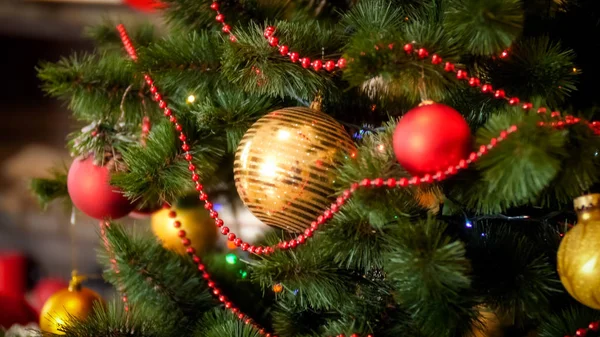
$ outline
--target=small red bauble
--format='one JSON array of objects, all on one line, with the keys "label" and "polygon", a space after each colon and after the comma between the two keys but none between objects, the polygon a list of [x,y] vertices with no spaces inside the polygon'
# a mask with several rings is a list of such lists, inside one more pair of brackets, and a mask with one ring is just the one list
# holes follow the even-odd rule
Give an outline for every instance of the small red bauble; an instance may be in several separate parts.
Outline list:
[{"label": "small red bauble", "polygon": [[29,298],[29,302],[31,306],[35,311],[37,315],[39,315],[43,306],[48,299],[55,293],[68,287],[68,282],[62,279],[54,278],[47,278],[39,281],[35,286],[31,292]]},{"label": "small red bauble", "polygon": [[409,172],[416,175],[420,175],[428,173],[432,174],[438,171],[445,171],[450,165],[455,165],[462,159],[467,157],[471,148],[471,132],[462,115],[450,107],[437,103],[426,102],[406,113],[400,120],[395,130],[393,138],[393,148],[397,159],[402,166]]},{"label": "small red bauble", "polygon": [[131,202],[120,193],[119,188],[109,185],[110,177],[109,170],[105,167],[97,166],[93,163],[93,158],[91,157],[84,160],[75,159],[70,168],[68,173],[67,184],[69,195],[74,205],[84,213],[91,217],[98,219],[103,219],[107,218],[116,219],[123,217],[132,211],[135,206]]}]

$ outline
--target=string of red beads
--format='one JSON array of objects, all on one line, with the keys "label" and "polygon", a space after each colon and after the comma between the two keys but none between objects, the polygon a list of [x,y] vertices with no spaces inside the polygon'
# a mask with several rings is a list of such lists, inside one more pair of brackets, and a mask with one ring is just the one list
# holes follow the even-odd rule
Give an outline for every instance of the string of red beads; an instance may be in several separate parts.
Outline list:
[{"label": "string of red beads", "polygon": [[[217,285],[215,281],[211,277],[201,259],[196,253],[196,251],[192,246],[191,240],[187,237],[187,233],[181,229],[182,223],[179,221],[173,220],[172,224],[174,228],[179,229],[178,233],[181,240],[182,245],[186,247],[186,253],[190,256],[197,267],[198,271],[202,273],[202,277],[205,281],[210,290],[210,293],[218,299],[224,306],[224,307],[236,317],[247,325],[252,325],[258,331],[260,335],[267,337],[277,337],[276,335],[266,332],[266,330],[257,324],[248,316],[239,310],[227,297],[224,293]],[[168,215],[171,219],[175,219],[178,216],[175,210],[171,209]]]},{"label": "string of red beads", "polygon": [[283,56],[287,56],[292,63],[298,62],[305,69],[311,68],[316,71],[325,70],[329,72],[332,72],[337,69],[342,69],[346,68],[347,62],[343,57],[336,60],[321,60],[317,59],[312,61],[307,57],[301,57],[298,52],[292,51],[291,52],[288,46],[279,43],[279,38],[275,36],[276,27],[271,26],[267,26],[264,31],[264,37],[267,39],[270,46],[278,49],[279,53]]},{"label": "string of red beads", "polygon": [[571,335],[567,335],[564,337],[585,337],[589,331],[598,332],[600,329],[600,322],[598,321],[593,321],[585,328],[581,328],[576,331],[574,335],[570,336]]},{"label": "string of red beads", "polygon": [[144,116],[142,120],[142,126],[141,139],[141,143],[144,145],[146,145],[146,141],[151,130],[151,122],[149,117],[148,116]]},{"label": "string of red beads", "polygon": [[[106,230],[110,225],[108,221],[99,221],[101,235],[104,245],[105,249],[108,253],[111,264],[111,267],[116,274],[120,273],[114,253],[106,235]],[[128,298],[122,287],[119,291],[122,295],[122,300],[124,304],[124,309],[128,314],[129,310]]]},{"label": "string of red beads", "polygon": [[220,11],[220,7],[219,3],[215,1],[210,6],[210,8],[216,12],[215,21],[216,21],[222,25],[221,30],[225,34],[229,35],[229,40],[232,42],[237,42],[237,40],[236,36],[232,33],[232,29],[230,25],[225,22],[225,16]]}]

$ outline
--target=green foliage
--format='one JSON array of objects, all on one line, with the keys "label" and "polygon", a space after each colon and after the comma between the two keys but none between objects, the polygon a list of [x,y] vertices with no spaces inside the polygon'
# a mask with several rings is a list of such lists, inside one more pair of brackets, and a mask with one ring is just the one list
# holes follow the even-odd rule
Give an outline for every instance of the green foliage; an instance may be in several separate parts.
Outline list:
[{"label": "green foliage", "polygon": [[214,310],[204,315],[200,324],[196,329],[193,335],[195,337],[221,337],[225,336],[246,337],[259,337],[261,335],[257,329],[250,325],[245,324],[232,314],[228,312]]},{"label": "green foliage", "polygon": [[[238,43],[228,45],[223,56],[224,60],[222,66],[223,75],[232,82],[240,86],[244,91],[260,95],[267,95],[277,97],[291,97],[311,101],[319,90],[326,96],[339,94],[334,85],[330,76],[325,72],[318,73],[301,67],[290,62],[288,57],[281,56],[277,50],[269,45],[263,35],[264,28],[252,23],[247,29],[239,29],[235,31]],[[310,21],[299,23],[281,21],[276,23],[278,36],[281,44],[293,46],[294,50],[302,51],[302,55],[312,60],[321,58],[330,59],[340,55],[331,53],[341,46],[340,38],[333,32],[320,25],[315,21]],[[321,46],[330,46],[322,52]]]},{"label": "green foliage", "polygon": [[[121,39],[119,33],[115,28],[118,23],[107,19],[103,24],[98,25],[87,28],[85,32],[86,36],[94,40],[98,48],[102,50],[114,50],[122,52],[124,51]],[[146,46],[154,42],[157,37],[154,26],[148,23],[134,27],[128,26],[128,32],[133,43],[137,46]]]},{"label": "green foliage", "polygon": [[[129,170],[112,175],[111,182],[122,188],[126,196],[132,200],[139,200],[141,206],[151,204],[159,204],[163,202],[171,202],[184,193],[193,189],[194,185],[190,178],[190,174],[187,163],[180,148],[180,141],[177,137],[170,123],[165,122],[154,127],[145,145],[141,144],[134,145],[122,150],[122,158]],[[210,135],[202,137],[194,138],[194,134],[186,133],[190,138],[186,141],[192,146],[190,151],[194,157],[194,164],[202,180],[210,176],[216,169],[225,149],[218,147],[225,145],[220,142],[215,142],[215,138]],[[189,124],[186,130],[192,130]]]},{"label": "green foliage", "polygon": [[[491,139],[497,137],[501,131],[508,129],[510,125],[518,125],[518,132],[511,134],[496,147],[475,163],[475,170],[480,176],[476,183],[470,184],[453,185],[449,195],[469,208],[485,213],[496,213],[513,206],[517,206],[536,201],[543,189],[547,187],[560,171],[561,161],[567,153],[564,148],[566,131],[536,125],[541,120],[536,116],[528,116],[521,113],[506,111],[505,113],[492,116],[486,124],[478,131],[477,144],[488,144]],[[466,179],[473,179],[466,174],[459,178]]]},{"label": "green foliage", "polygon": [[49,203],[57,199],[66,198],[68,199],[67,180],[67,167],[62,167],[60,168],[55,168],[50,171],[52,178],[36,178],[31,180],[30,185],[30,189],[37,199],[41,207],[45,209]]},{"label": "green foliage", "polygon": [[83,54],[79,55],[75,54],[56,63],[43,63],[38,69],[38,76],[44,83],[43,88],[49,95],[63,99],[69,102],[69,108],[77,119],[89,122],[101,120],[108,121],[112,124],[119,122],[134,123],[138,122],[142,116],[156,110],[148,109],[141,103],[140,96],[144,97],[147,93],[143,88],[143,82],[133,80],[140,75],[134,74],[131,62],[119,54],[112,52],[103,52],[96,55]]},{"label": "green foliage", "polygon": [[177,327],[177,320],[168,312],[162,312],[157,310],[142,303],[133,310],[128,313],[124,311],[121,300],[114,300],[109,303],[107,307],[96,305],[92,314],[83,321],[73,317],[70,322],[64,329],[64,335],[68,337],[79,337],[100,336],[123,337],[127,336],[140,337],[171,337],[179,336],[177,331],[181,331],[181,327]]},{"label": "green foliage", "polygon": [[425,334],[431,336],[451,336],[457,333],[464,333],[470,331],[477,318],[477,313],[474,307],[477,303],[473,295],[469,294],[469,289],[471,284],[470,269],[470,264],[465,255],[465,247],[461,242],[452,239],[444,233],[446,225],[432,219],[428,219],[415,223],[398,226],[391,244],[390,252],[386,256],[388,261],[385,268],[394,287],[396,299],[401,306],[406,309]]},{"label": "green foliage", "polygon": [[446,11],[443,24],[446,31],[469,53],[477,55],[491,55],[496,54],[508,47],[521,33],[523,22],[523,11],[521,7],[521,1],[515,0],[450,0],[446,5]]},{"label": "green foliage", "polygon": [[[288,298],[296,297],[295,301],[305,309],[310,307],[315,309],[332,310],[336,309],[342,301],[348,301],[348,297],[352,290],[352,276],[339,268],[326,256],[322,254],[321,247],[318,243],[310,242],[299,249],[283,251],[278,251],[273,254],[251,262],[251,279],[261,285],[263,289],[270,290],[274,284],[281,283],[285,290],[281,295]],[[292,294],[298,288],[298,295]],[[271,241],[277,240],[274,236]]]},{"label": "green foliage", "polygon": [[574,63],[575,56],[573,51],[562,47],[559,42],[553,42],[547,37],[521,39],[511,47],[510,54],[506,59],[484,64],[488,76],[494,79],[494,86],[505,88],[508,94],[513,94],[525,99],[541,98],[552,107],[564,102],[576,88],[577,75],[581,72]]},{"label": "green foliage", "polygon": [[182,105],[190,94],[199,97],[209,95],[216,85],[222,86],[226,84],[219,76],[220,66],[220,58],[223,51],[222,39],[215,35],[207,32],[194,33],[180,34],[170,36],[139,50],[139,59],[135,69],[139,72],[147,71],[151,73],[157,85],[170,98],[170,103]]},{"label": "green foliage", "polygon": [[483,224],[475,227],[472,231],[473,237],[469,239],[468,254],[473,266],[474,282],[474,288],[481,292],[484,303],[491,308],[498,314],[507,317],[518,317],[518,324],[523,324],[526,319],[542,319],[548,315],[550,307],[551,296],[562,291],[562,287],[556,273],[555,268],[550,259],[536,242],[522,231],[514,230],[510,226],[498,224]]},{"label": "green foliage", "polygon": [[[138,305],[150,307],[155,311],[161,313],[167,313],[170,321],[175,321],[191,329],[189,325],[201,317],[214,303],[211,296],[206,289],[206,284],[189,258],[164,249],[156,238],[140,237],[134,237],[125,231],[124,227],[112,222],[105,232],[114,257],[106,252],[100,255],[101,262],[105,265],[104,278],[128,295],[129,301],[134,308]],[[119,273],[114,272],[110,262],[112,258],[116,259]]]},{"label": "green foliage", "polygon": [[574,304],[556,313],[546,317],[542,322],[537,330],[539,336],[542,337],[567,336],[573,335],[575,331],[581,328],[586,328],[590,322],[600,320],[600,312],[579,304]]},{"label": "green foliage", "polygon": [[214,91],[212,96],[208,96],[204,98],[200,98],[198,102],[194,104],[190,104],[189,112],[196,117],[198,126],[207,132],[215,133],[218,130],[225,135],[228,153],[234,153],[241,139],[250,126],[259,118],[275,109],[275,102],[268,97],[258,95],[246,94],[238,88],[229,86],[229,88],[223,87]]}]

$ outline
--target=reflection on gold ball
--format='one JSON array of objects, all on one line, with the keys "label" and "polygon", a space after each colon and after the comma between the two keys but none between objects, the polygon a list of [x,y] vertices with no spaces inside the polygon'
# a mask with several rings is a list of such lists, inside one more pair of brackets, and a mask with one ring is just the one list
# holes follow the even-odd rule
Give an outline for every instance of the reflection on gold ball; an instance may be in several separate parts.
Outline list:
[{"label": "reflection on gold ball", "polygon": [[[186,248],[182,243],[182,238],[179,237],[180,230],[184,230],[187,238],[191,241],[191,245],[196,251],[200,252],[205,251],[213,247],[216,242],[217,232],[216,227],[207,210],[199,206],[192,207],[175,207],[171,209],[165,208],[152,214],[151,225],[153,233],[159,238],[165,248],[176,252],[182,255],[186,255]],[[172,209],[177,215],[173,218],[169,217]],[[180,222],[180,228],[174,226],[175,222]]]},{"label": "reflection on gold ball", "polygon": [[103,301],[99,294],[87,288],[81,287],[77,281],[71,284],[69,288],[66,288],[57,292],[46,301],[40,313],[40,328],[42,332],[60,335],[65,335],[60,329],[65,327],[69,322],[71,316],[79,319],[84,320],[92,314],[95,301],[103,304]]},{"label": "reflection on gold ball", "polygon": [[342,126],[330,116],[309,108],[297,107],[283,109],[272,112],[259,119],[246,133],[241,141],[235,154],[234,175],[237,191],[245,204],[255,216],[268,225],[296,232],[304,231],[315,218],[319,215],[331,204],[334,191],[333,186],[338,156],[342,154],[354,157],[357,152],[351,139]]},{"label": "reflection on gold ball", "polygon": [[[564,286],[572,297],[585,305],[595,309],[600,309],[600,210],[598,206],[600,195],[596,194],[581,197],[575,200],[578,215],[578,224],[568,231],[562,240],[558,252],[558,272]],[[577,207],[580,203],[585,203],[581,208]]]}]

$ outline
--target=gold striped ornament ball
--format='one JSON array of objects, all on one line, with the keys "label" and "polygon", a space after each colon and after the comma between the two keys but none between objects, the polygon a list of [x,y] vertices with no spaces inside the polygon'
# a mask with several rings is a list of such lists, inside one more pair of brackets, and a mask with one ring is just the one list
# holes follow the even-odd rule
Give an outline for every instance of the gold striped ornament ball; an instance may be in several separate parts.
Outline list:
[{"label": "gold striped ornament ball", "polygon": [[274,111],[259,119],[247,132],[242,139],[235,154],[234,175],[237,190],[244,203],[256,217],[266,224],[294,232],[304,231],[335,199],[333,184],[335,179],[337,160],[343,156],[356,156],[356,149],[350,137],[341,124],[331,117],[314,109],[303,107],[295,107]]},{"label": "gold striped ornament ball", "polygon": [[558,251],[557,262],[558,272],[562,283],[571,296],[586,306],[596,309],[600,309],[600,194],[590,194],[578,198],[574,200],[575,209],[578,217],[577,224],[569,230],[562,240]]}]

